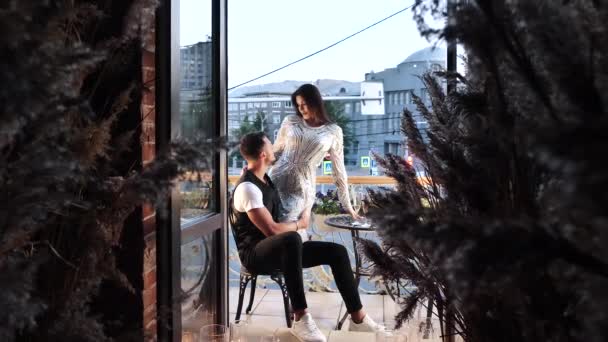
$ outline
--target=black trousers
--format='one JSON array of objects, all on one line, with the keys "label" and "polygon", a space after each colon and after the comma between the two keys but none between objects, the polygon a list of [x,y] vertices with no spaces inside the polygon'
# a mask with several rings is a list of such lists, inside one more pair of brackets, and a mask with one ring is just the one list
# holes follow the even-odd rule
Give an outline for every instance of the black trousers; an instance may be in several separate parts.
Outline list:
[{"label": "black trousers", "polygon": [[244,263],[247,268],[255,272],[281,270],[284,274],[285,280],[292,306],[296,310],[306,309],[307,305],[304,290],[302,269],[322,265],[330,265],[337,286],[344,300],[348,312],[351,313],[360,310],[362,306],[346,248],[342,245],[331,242],[315,241],[308,241],[303,243],[299,234],[295,232],[287,232],[266,238],[258,243],[254,248],[250,250]]}]

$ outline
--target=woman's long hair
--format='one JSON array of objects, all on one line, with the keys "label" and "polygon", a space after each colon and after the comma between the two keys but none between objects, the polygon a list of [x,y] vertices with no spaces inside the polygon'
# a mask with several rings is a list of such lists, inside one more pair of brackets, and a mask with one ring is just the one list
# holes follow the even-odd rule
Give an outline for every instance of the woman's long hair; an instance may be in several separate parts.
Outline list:
[{"label": "woman's long hair", "polygon": [[333,122],[328,116],[324,106],[322,98],[320,93],[317,87],[311,84],[304,84],[297,89],[291,96],[291,100],[294,107],[295,107],[295,111],[298,116],[303,117],[299,110],[298,105],[296,101],[296,96],[301,96],[304,100],[309,109],[313,112],[318,120],[325,124]]}]

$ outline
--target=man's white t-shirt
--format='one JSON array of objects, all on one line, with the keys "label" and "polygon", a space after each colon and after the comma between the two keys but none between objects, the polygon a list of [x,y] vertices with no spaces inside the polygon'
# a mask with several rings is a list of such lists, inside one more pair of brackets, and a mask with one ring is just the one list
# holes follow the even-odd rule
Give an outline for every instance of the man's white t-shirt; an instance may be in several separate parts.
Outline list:
[{"label": "man's white t-shirt", "polygon": [[[262,192],[257,186],[250,182],[241,182],[236,188],[234,192],[234,208],[239,212],[247,212],[251,210],[264,207],[263,198]],[[302,230],[298,230],[298,232],[301,236],[303,241],[308,241],[310,238],[307,230],[303,229]]]},{"label": "man's white t-shirt", "polygon": [[241,182],[236,188],[234,194],[234,206],[237,211],[242,212],[247,212],[251,210],[264,207],[263,198],[262,192],[257,186],[250,182]]}]

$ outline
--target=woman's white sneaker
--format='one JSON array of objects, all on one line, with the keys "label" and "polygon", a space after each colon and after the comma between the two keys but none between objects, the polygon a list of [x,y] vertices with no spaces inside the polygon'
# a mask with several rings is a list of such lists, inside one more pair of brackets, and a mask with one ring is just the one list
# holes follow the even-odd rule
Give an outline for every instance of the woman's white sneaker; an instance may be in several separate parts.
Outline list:
[{"label": "woman's white sneaker", "polygon": [[378,324],[369,317],[369,315],[365,315],[365,316],[361,323],[355,323],[350,317],[349,331],[366,332],[374,332],[381,331],[385,330],[385,327],[379,324]]},{"label": "woman's white sneaker", "polygon": [[293,321],[292,332],[300,341],[305,342],[326,342],[326,338],[323,334],[317,327],[310,313],[306,313],[308,314],[303,315],[299,321]]}]

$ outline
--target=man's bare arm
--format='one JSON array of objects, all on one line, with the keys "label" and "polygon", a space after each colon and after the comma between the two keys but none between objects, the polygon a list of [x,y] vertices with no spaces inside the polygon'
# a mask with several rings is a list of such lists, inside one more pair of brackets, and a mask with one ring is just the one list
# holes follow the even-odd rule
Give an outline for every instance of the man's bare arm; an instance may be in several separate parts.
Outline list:
[{"label": "man's bare arm", "polygon": [[267,208],[262,207],[260,208],[252,209],[247,212],[248,217],[257,228],[266,236],[271,236],[290,231],[297,231],[297,229],[304,229],[308,227],[310,215],[310,209],[305,210],[297,222],[275,222]]}]

